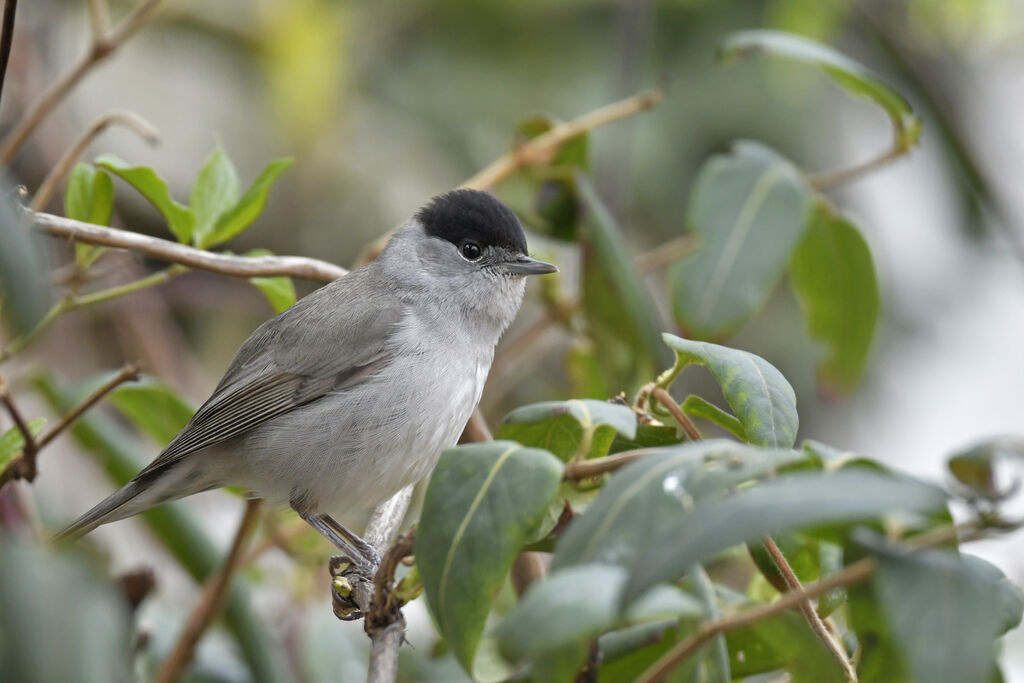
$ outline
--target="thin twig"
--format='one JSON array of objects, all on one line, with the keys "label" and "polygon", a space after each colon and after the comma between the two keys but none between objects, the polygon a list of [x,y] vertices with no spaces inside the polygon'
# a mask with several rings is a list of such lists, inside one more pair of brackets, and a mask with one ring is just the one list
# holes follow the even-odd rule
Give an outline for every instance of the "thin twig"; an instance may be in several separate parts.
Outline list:
[{"label": "thin twig", "polygon": [[0,400],[6,408],[15,425],[22,435],[24,442],[21,457],[11,460],[0,474],[0,488],[11,478],[24,478],[31,482],[37,474],[36,463],[36,457],[39,446],[35,439],[14,398],[11,394],[5,378],[0,374]]},{"label": "thin twig", "polygon": [[636,679],[636,683],[654,683],[661,680],[705,643],[721,633],[750,625],[798,605],[837,587],[850,585],[864,580],[870,576],[877,564],[873,558],[866,558],[846,567],[833,575],[801,589],[788,592],[772,603],[739,612],[705,624],[697,628],[695,632],[675,646],[647,669]]},{"label": "thin twig", "polygon": [[493,437],[489,428],[479,409],[476,409],[471,416],[460,438],[459,443],[474,443],[492,441]]},{"label": "thin twig", "polygon": [[651,250],[638,255],[635,259],[636,268],[643,275],[648,275],[661,269],[692,252],[698,245],[698,241],[693,235],[687,235],[670,240]]},{"label": "thin twig", "polygon": [[464,182],[461,187],[481,190],[490,188],[522,167],[547,163],[565,142],[586,132],[654,107],[663,99],[665,92],[663,88],[656,88],[629,97],[596,109],[568,122],[558,124],[548,131],[522,144],[499,158]]},{"label": "thin twig", "polygon": [[155,679],[157,683],[171,683],[179,678],[184,669],[194,657],[195,646],[222,605],[233,574],[239,565],[243,547],[258,518],[260,499],[251,499],[246,502],[246,507],[228,554],[220,571],[212,579],[208,580],[200,600],[191,613],[179,638],[172,652],[165,661]]},{"label": "thin twig", "polygon": [[134,131],[149,144],[157,144],[160,139],[159,132],[152,125],[136,114],[126,111],[112,111],[96,119],[72,145],[51,170],[39,187],[29,207],[32,211],[38,211],[46,206],[59,185],[67,176],[73,166],[89,144],[108,127],[115,124],[121,125]]},{"label": "thin twig", "polygon": [[685,431],[690,439],[694,441],[703,441],[702,436],[693,423],[685,414],[678,404],[664,388],[660,387],[656,387],[651,391],[651,396],[664,406]]},{"label": "thin twig", "polygon": [[102,40],[109,29],[109,12],[106,0],[89,0],[90,18],[93,40],[95,41]]},{"label": "thin twig", "polygon": [[310,258],[294,256],[270,256],[248,257],[209,252],[166,240],[137,233],[87,223],[45,213],[31,213],[31,219],[37,228],[52,235],[70,238],[85,243],[131,250],[168,262],[239,278],[287,276],[322,282],[330,282],[346,274],[347,270],[328,262]]},{"label": "thin twig", "polygon": [[829,189],[846,184],[890,163],[909,152],[909,147],[896,141],[890,149],[878,157],[845,169],[811,175],[808,179],[813,188],[820,191]]},{"label": "thin twig", "polygon": [[17,0],[5,0],[2,19],[2,28],[0,28],[0,96],[2,96],[4,82],[10,55],[12,47],[17,4]]},{"label": "thin twig", "polygon": [[0,144],[0,164],[9,165],[20,148],[37,127],[55,107],[81,80],[89,71],[106,58],[147,22],[155,11],[161,0],[146,0],[138,5],[115,29],[105,36],[95,34],[89,48],[68,71],[51,85],[29,109],[15,127]]},{"label": "thin twig", "polygon": [[637,449],[617,453],[612,455],[586,460],[580,460],[568,463],[565,467],[563,474],[563,481],[579,481],[599,476],[606,473],[614,471],[640,458],[650,454],[657,449]]},{"label": "thin twig", "polygon": [[46,446],[70,426],[87,411],[117,387],[124,383],[137,380],[141,371],[139,366],[134,363],[128,363],[113,377],[88,395],[74,408],[64,415],[56,425],[44,433],[38,440],[37,444],[39,448]]},{"label": "thin twig", "polygon": [[[811,629],[828,650],[843,670],[847,680],[853,683],[857,683],[857,674],[847,654],[842,646],[828,629],[816,611],[810,598],[798,604],[799,610]],[[789,591],[802,590],[803,586],[779,547],[770,536],[766,536],[763,541],[765,547],[782,576]]]},{"label": "thin twig", "polygon": [[[860,582],[868,578],[877,567],[877,562],[874,558],[868,557],[849,565],[831,576],[795,590],[784,593],[774,602],[739,612],[699,626],[689,637],[679,643],[642,673],[635,683],[654,683],[662,679],[710,639],[723,632],[744,627],[777,614],[823,594],[835,588]],[[991,532],[1003,533],[1020,529],[1024,524],[1024,519],[1003,522],[996,524],[984,519],[976,519],[961,525],[950,525],[903,541],[912,550],[940,546],[953,540],[965,543],[987,537]]]}]

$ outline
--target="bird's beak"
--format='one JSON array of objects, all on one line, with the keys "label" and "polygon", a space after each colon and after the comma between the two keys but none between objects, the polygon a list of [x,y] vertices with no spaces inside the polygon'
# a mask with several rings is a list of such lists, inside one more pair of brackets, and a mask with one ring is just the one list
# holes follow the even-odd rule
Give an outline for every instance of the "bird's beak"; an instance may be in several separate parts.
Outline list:
[{"label": "bird's beak", "polygon": [[511,273],[527,275],[555,273],[559,271],[555,265],[532,258],[528,256],[523,256],[514,261],[509,262],[502,264],[505,270]]}]

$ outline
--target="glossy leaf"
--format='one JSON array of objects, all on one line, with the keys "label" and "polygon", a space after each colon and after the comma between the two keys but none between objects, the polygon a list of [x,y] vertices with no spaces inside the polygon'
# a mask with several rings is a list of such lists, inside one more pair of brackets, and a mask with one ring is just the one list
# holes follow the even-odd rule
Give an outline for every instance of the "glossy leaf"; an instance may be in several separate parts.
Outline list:
[{"label": "glossy leaf", "polygon": [[794,445],[798,423],[795,394],[791,386],[777,369],[759,356],[743,351],[709,343],[688,340],[669,334],[664,334],[665,343],[678,354],[675,366],[658,381],[661,386],[668,386],[687,365],[694,364],[705,365],[721,387],[724,396],[741,424],[748,441],[754,445],[790,448]]},{"label": "glossy leaf", "polygon": [[616,434],[621,434],[628,438],[635,438],[637,425],[636,417],[631,408],[624,405],[589,399],[575,399],[567,401],[554,401],[538,403],[521,407],[507,414],[496,438],[516,441],[524,446],[542,448],[554,454],[564,461],[587,458],[600,457],[607,454]]},{"label": "glossy leaf", "polygon": [[[674,580],[697,564],[738,543],[750,542],[769,534],[776,534],[822,524],[873,519],[898,511],[931,512],[945,508],[946,496],[941,490],[918,481],[870,471],[843,470],[834,473],[804,472],[791,474],[739,491],[733,495],[699,502],[685,515],[675,515],[668,524],[661,525],[637,544],[635,556],[644,560],[635,563],[622,604],[627,604],[657,583]],[[663,472],[643,460],[630,466],[634,477],[644,477],[649,488],[673,489],[678,476]]]},{"label": "glossy leaf", "polygon": [[818,639],[810,630],[802,616],[794,612],[785,612],[768,619],[757,621],[743,628],[726,633],[732,675],[738,679],[783,669],[788,673],[787,680],[796,683],[844,683],[847,679],[838,664]]},{"label": "glossy leaf", "polygon": [[731,154],[714,156],[703,165],[693,187],[686,223],[699,241],[699,246],[669,269],[675,319],[688,336],[705,340],[722,338],[734,331],[762,307],[785,272],[791,253],[804,231],[810,208],[811,190],[795,166],[766,146],[749,141],[736,143]]},{"label": "glossy leaf", "polygon": [[696,395],[689,395],[681,406],[682,410],[690,416],[706,420],[724,429],[743,441],[747,441],[746,433],[742,424],[735,416],[725,411],[701,397]]},{"label": "glossy leaf", "polygon": [[126,181],[148,200],[164,216],[170,230],[181,243],[188,243],[194,240],[195,217],[191,209],[176,202],[170,195],[166,180],[159,175],[153,168],[144,166],[132,166],[114,155],[104,153],[94,161],[95,165],[107,170]]},{"label": "glossy leaf", "polygon": [[733,486],[769,473],[781,466],[804,459],[802,455],[791,451],[760,449],[726,440],[708,440],[701,442],[688,442],[676,446],[650,449],[650,453],[614,474],[585,513],[572,521],[556,546],[553,568],[597,562],[629,567],[640,558],[648,540],[673,529],[696,500],[719,494]]},{"label": "glossy leaf", "polygon": [[630,248],[621,229],[598,195],[590,180],[580,172],[575,176],[578,193],[587,213],[583,276],[583,305],[592,336],[598,346],[598,353],[606,363],[624,368],[626,374],[647,374],[652,362],[665,356],[664,350],[659,342],[660,324],[653,302],[644,282],[635,268]]},{"label": "glossy leaf", "polygon": [[818,367],[818,384],[826,394],[846,394],[853,389],[863,374],[880,311],[879,287],[870,250],[862,235],[848,219],[835,213],[827,204],[818,203],[809,228],[794,252],[790,265],[790,278],[793,289],[802,307],[810,335],[829,346],[828,356]]},{"label": "glossy leaf", "polygon": [[428,605],[442,634],[466,670],[471,673],[474,656],[493,597],[502,584],[518,552],[541,522],[561,480],[562,464],[547,451],[525,448],[508,440],[459,446],[443,453],[432,475],[425,496],[416,543],[416,559],[423,581]]},{"label": "glossy leaf", "polygon": [[160,446],[164,446],[172,440],[191,418],[195,411],[194,405],[168,386],[152,378],[147,378],[135,383],[121,385],[109,395],[109,401],[144,433]]},{"label": "glossy leaf", "polygon": [[[105,170],[96,168],[88,164],[78,163],[69,176],[64,202],[65,215],[72,219],[99,225],[108,225],[113,211],[114,189],[112,178]],[[83,268],[90,266],[106,248],[80,243],[75,243],[76,263]]]},{"label": "glossy leaf", "polygon": [[530,660],[553,651],[571,648],[575,645],[588,642],[599,634],[618,625],[643,623],[671,618],[700,618],[705,612],[700,600],[672,586],[657,586],[639,599],[625,615],[619,615],[616,599],[628,575],[625,569],[613,565],[589,564],[561,570],[534,584],[497,629],[501,653],[513,663]]},{"label": "glossy leaf", "polygon": [[270,188],[280,175],[293,164],[294,159],[289,157],[275,160],[270,162],[237,203],[218,218],[205,246],[212,246],[226,242],[244,231],[263,211]]},{"label": "glossy leaf", "polygon": [[221,216],[238,202],[240,182],[234,165],[222,148],[218,145],[206,159],[193,186],[190,197],[190,207],[195,217],[194,242],[201,248],[209,247],[212,229]]},{"label": "glossy leaf", "polygon": [[999,634],[1020,622],[1022,604],[1018,590],[1012,618],[1008,618],[1002,602],[1004,594],[996,582],[1003,575],[989,563],[942,549],[932,549],[904,552],[888,546],[875,534],[871,539],[862,534],[861,539],[872,551],[879,562],[873,577],[875,592],[903,654],[906,664],[917,680],[941,683],[988,680],[995,667],[995,641]]},{"label": "glossy leaf", "polygon": [[[0,471],[2,471],[13,458],[21,452],[25,444],[25,440],[21,431],[17,426],[13,426],[0,436]],[[33,437],[39,436],[46,422],[45,418],[35,418],[28,421],[26,425]]]},{"label": "glossy leaf", "polygon": [[870,99],[883,109],[889,116],[896,131],[897,138],[905,148],[915,144],[920,134],[921,122],[905,98],[882,81],[876,74],[857,62],[825,45],[801,36],[774,30],[749,30],[731,34],[723,42],[719,51],[720,57],[727,62],[762,54],[814,65],[820,68],[841,86],[852,94]]}]

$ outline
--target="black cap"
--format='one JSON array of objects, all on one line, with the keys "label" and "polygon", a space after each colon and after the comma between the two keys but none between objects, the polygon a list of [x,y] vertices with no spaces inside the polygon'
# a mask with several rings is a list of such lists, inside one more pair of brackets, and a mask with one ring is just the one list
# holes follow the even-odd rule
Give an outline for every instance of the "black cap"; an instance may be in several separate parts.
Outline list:
[{"label": "black cap", "polygon": [[516,253],[526,255],[527,247],[524,232],[516,215],[502,202],[488,193],[469,189],[458,189],[434,198],[416,214],[415,218],[422,224],[427,234],[450,242],[458,246],[470,238],[484,248],[491,246],[503,247]]}]

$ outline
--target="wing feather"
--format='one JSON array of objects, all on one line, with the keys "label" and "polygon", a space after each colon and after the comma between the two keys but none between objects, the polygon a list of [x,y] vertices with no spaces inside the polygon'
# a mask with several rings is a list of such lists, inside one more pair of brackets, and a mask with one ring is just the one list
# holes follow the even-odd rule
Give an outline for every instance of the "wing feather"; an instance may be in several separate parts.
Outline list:
[{"label": "wing feather", "polygon": [[355,386],[385,366],[390,359],[393,334],[405,315],[404,305],[371,281],[376,273],[372,263],[312,293],[284,312],[262,324],[241,347],[213,394],[165,449],[139,476],[155,473],[197,451],[239,435],[254,427],[332,392]]}]

